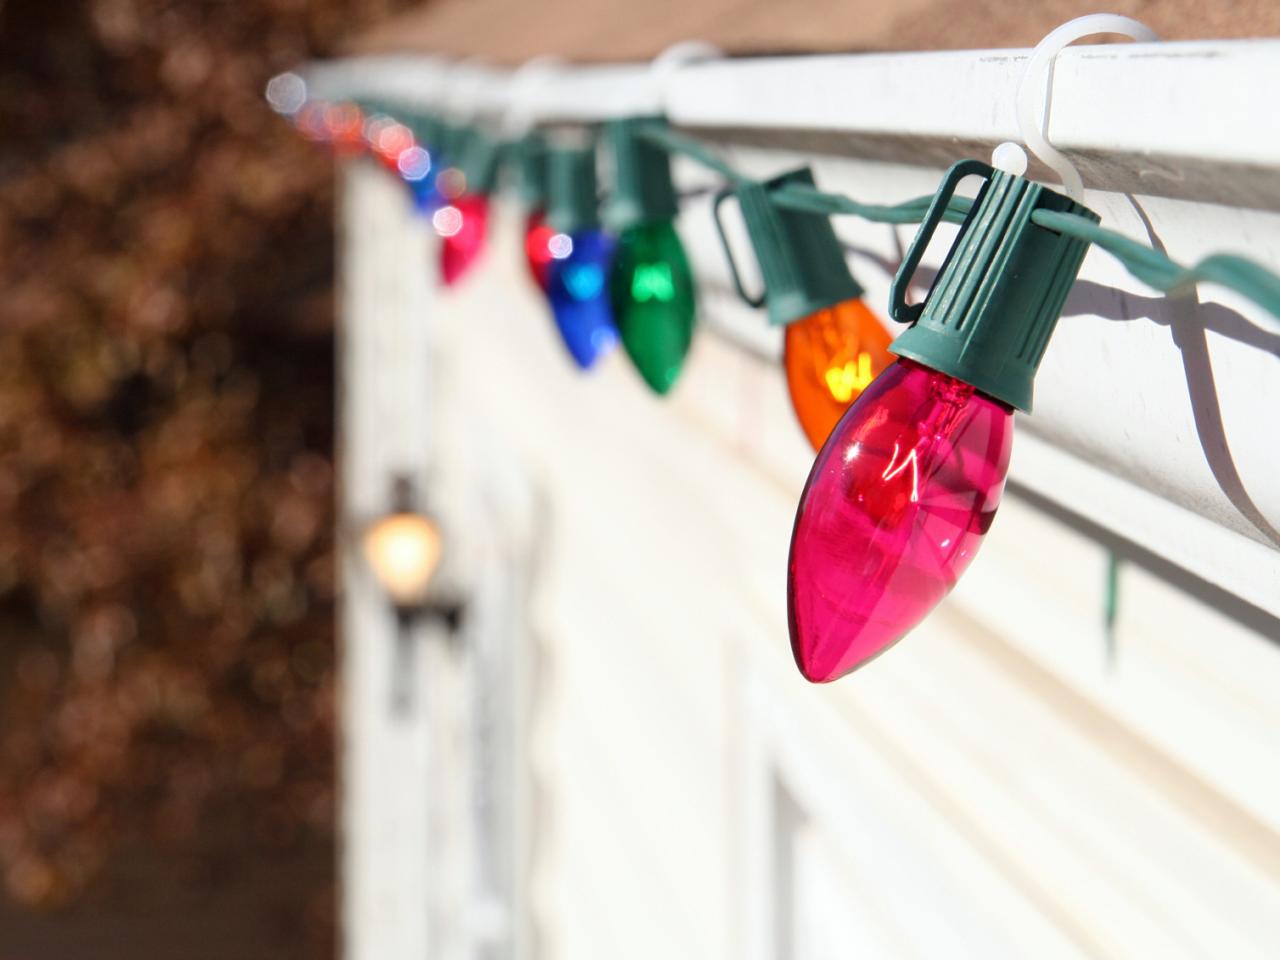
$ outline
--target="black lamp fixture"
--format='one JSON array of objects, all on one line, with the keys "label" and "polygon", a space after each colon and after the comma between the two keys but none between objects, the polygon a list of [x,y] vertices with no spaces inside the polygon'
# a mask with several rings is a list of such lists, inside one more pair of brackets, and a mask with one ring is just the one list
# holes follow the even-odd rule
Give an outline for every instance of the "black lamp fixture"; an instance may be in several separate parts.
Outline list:
[{"label": "black lamp fixture", "polygon": [[430,588],[443,554],[444,539],[439,526],[421,506],[416,486],[410,476],[399,474],[392,478],[391,508],[385,515],[366,526],[361,538],[364,557],[394,611],[397,625],[397,655],[394,665],[395,708],[400,712],[407,710],[409,699],[412,626],[422,620],[437,620],[443,623],[450,637],[457,636],[465,606],[460,600],[433,596]]}]

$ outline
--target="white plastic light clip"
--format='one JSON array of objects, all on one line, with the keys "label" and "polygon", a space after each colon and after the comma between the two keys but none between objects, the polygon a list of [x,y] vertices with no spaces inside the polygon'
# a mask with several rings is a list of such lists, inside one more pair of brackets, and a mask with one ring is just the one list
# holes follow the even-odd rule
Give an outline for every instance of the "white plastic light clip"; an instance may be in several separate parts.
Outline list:
[{"label": "white plastic light clip", "polygon": [[[1076,202],[1083,202],[1083,181],[1074,164],[1050,142],[1047,135],[1052,103],[1054,72],[1057,57],[1064,48],[1081,38],[1102,34],[1118,34],[1140,42],[1156,42],[1160,39],[1147,25],[1128,17],[1112,14],[1093,14],[1071,20],[1052,31],[1035,47],[1018,88],[1015,105],[1019,131],[1027,148],[1061,178],[1064,193]],[[1026,155],[1017,144],[1007,142],[998,145],[993,153],[992,164],[997,168],[1020,175],[1026,171]]]},{"label": "white plastic light clip", "polygon": [[687,40],[674,43],[664,49],[651,60],[649,70],[653,81],[654,93],[657,104],[658,112],[664,113],[667,99],[667,89],[676,70],[684,65],[705,61],[721,59],[724,55],[722,49],[706,41],[694,40]]}]

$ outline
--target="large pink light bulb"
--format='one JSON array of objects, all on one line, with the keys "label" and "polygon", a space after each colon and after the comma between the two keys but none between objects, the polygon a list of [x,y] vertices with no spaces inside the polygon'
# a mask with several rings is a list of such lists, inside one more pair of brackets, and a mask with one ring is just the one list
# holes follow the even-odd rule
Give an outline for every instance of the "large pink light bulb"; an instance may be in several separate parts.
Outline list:
[{"label": "large pink light bulb", "polygon": [[972,386],[904,358],[885,369],[845,413],[815,460],[800,501],[792,537],[788,582],[788,610],[792,650],[802,674],[812,682],[828,682],[858,668],[903,637],[948,593],[973,558],[994,517],[1003,492],[1012,441],[1012,409],[976,391]]}]

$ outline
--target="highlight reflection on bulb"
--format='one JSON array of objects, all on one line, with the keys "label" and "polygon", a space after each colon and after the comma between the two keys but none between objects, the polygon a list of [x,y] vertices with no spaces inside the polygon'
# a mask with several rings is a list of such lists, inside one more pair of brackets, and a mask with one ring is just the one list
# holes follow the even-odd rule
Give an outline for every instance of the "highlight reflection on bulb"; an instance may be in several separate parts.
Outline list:
[{"label": "highlight reflection on bulb", "polygon": [[423,147],[415,144],[402,151],[397,158],[397,171],[406,182],[419,182],[424,180],[431,171],[432,165],[429,151]]},{"label": "highlight reflection on bulb", "polygon": [[306,82],[299,74],[287,72],[272,77],[266,85],[266,98],[276,112],[285,116],[293,116],[306,105],[308,99]]},{"label": "highlight reflection on bulb", "polygon": [[381,163],[390,171],[397,174],[401,173],[401,155],[415,147],[415,142],[411,131],[404,125],[387,117],[379,117],[371,120],[366,124],[365,138],[370,149]]},{"label": "highlight reflection on bulb", "polygon": [[443,280],[446,286],[453,285],[467,273],[486,248],[489,202],[487,195],[465,194],[448,205],[437,210],[433,216],[433,224],[442,238],[441,263]]},{"label": "highlight reflection on bulb", "polygon": [[366,146],[363,134],[365,122],[363,113],[352,103],[334,103],[312,100],[304,103],[292,117],[297,128],[306,138],[315,142],[327,144],[336,154],[347,155],[359,152]]},{"label": "highlight reflection on bulb", "polygon": [[572,254],[574,247],[573,240],[568,234],[562,233],[554,233],[548,240],[548,249],[553,260],[565,260]]},{"label": "highlight reflection on bulb", "polygon": [[553,257],[549,263],[547,293],[557,327],[563,341],[575,363],[584,370],[591,368],[600,357],[615,347],[618,339],[605,282],[614,247],[613,240],[600,230],[588,229],[570,235],[556,234],[547,243]]},{"label": "highlight reflection on bulb", "polygon": [[788,325],[785,334],[784,365],[791,402],[801,427],[815,450],[820,449],[847,408],[893,360],[888,350],[892,338],[877,317],[861,299],[853,299],[835,305]]},{"label": "highlight reflection on bulb", "polygon": [[801,499],[793,531],[788,576],[788,614],[793,654],[804,677],[815,682],[831,681],[865,664],[906,634],[949,592],[973,558],[994,517],[1003,493],[1012,440],[1012,409],[976,391],[972,386],[904,358],[887,368],[850,407],[816,457]]}]

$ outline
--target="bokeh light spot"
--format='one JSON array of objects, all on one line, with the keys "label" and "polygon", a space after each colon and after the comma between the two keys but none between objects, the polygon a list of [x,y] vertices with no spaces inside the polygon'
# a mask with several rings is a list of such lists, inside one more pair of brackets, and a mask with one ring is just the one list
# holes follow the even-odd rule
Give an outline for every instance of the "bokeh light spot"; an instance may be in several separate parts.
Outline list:
[{"label": "bokeh light spot", "polygon": [[463,217],[461,212],[457,207],[450,205],[441,208],[435,212],[432,218],[433,225],[438,234],[444,237],[450,237],[456,235],[463,227]]},{"label": "bokeh light spot", "polygon": [[551,237],[547,242],[547,248],[554,259],[561,260],[567,259],[572,253],[574,248],[572,239],[568,234],[558,233]]},{"label": "bokeh light spot", "polygon": [[307,90],[305,81],[296,73],[288,72],[273,77],[268,83],[266,89],[266,98],[271,107],[278,113],[288,116],[296,114],[307,102]]}]

